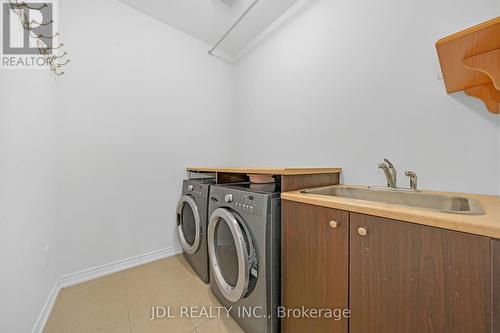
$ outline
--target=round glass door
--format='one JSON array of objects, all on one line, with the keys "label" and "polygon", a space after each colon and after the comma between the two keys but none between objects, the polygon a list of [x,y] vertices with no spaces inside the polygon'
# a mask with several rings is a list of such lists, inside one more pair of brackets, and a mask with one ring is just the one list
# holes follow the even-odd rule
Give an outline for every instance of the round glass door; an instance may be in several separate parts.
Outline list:
[{"label": "round glass door", "polygon": [[212,213],[208,229],[208,244],[211,266],[215,280],[223,296],[231,302],[235,302],[248,294],[249,286],[254,285],[251,281],[250,273],[255,264],[256,256],[251,236],[243,221],[236,215],[224,208],[218,208]]},{"label": "round glass door", "polygon": [[182,247],[185,252],[191,254],[195,253],[199,248],[201,241],[201,225],[199,212],[196,203],[192,197],[188,195],[185,195],[181,197],[177,206],[177,226],[179,239]]}]

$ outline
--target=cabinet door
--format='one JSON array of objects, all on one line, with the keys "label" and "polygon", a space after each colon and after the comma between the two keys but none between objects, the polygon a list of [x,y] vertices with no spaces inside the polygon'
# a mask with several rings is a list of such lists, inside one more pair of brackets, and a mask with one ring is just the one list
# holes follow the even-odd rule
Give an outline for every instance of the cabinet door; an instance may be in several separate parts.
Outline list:
[{"label": "cabinet door", "polygon": [[350,306],[351,310],[350,333],[485,333],[491,331],[491,271],[490,240],[483,237],[359,214],[350,213]]},{"label": "cabinet door", "polygon": [[493,307],[492,312],[492,333],[500,333],[500,240],[494,239],[496,240],[492,240],[492,290],[492,303]]},{"label": "cabinet door", "polygon": [[[283,212],[282,225],[283,232],[282,237],[282,295],[283,305],[286,310],[306,308],[307,309],[348,309],[348,236],[349,232],[348,221],[348,212],[283,200],[282,205]],[[283,332],[291,333],[296,332],[318,332],[341,333],[348,332],[348,319],[336,320],[332,319],[296,318],[289,316],[282,319]]]}]

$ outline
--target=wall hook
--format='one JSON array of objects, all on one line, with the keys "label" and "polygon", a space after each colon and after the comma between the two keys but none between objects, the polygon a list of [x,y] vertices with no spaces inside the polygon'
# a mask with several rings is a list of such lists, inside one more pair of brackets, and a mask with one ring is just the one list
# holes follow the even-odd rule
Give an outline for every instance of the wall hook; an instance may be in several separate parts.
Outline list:
[{"label": "wall hook", "polygon": [[65,52],[61,55],[52,55],[51,58],[56,59],[60,59],[66,56],[67,56],[67,54],[69,53]]},{"label": "wall hook", "polygon": [[57,60],[67,56],[67,52],[62,53],[62,55],[52,55],[50,51],[59,49],[65,46],[62,42],[56,47],[50,47],[42,40],[52,40],[61,35],[57,31],[51,36],[47,36],[43,34],[37,34],[34,30],[35,26],[48,26],[54,23],[53,19],[47,22],[38,22],[34,20],[29,20],[25,9],[38,10],[49,7],[48,3],[43,3],[38,7],[32,6],[25,2],[18,2],[18,0],[7,0],[11,8],[17,15],[24,30],[28,31],[32,38],[35,38],[37,43],[39,53],[44,57],[51,70],[58,76],[63,75],[64,71],[58,71],[59,68],[66,65],[70,62],[68,58],[64,63],[58,63]]},{"label": "wall hook", "polygon": [[44,8],[48,7],[48,5],[47,3],[43,3],[40,7],[32,7],[25,2],[20,2],[22,3],[18,3],[19,8],[20,7],[29,9],[34,10],[42,10]]},{"label": "wall hook", "polygon": [[52,36],[46,36],[42,34],[36,35],[39,37],[37,38],[46,39],[53,39],[59,36],[59,33],[57,32]]},{"label": "wall hook", "polygon": [[47,26],[52,24],[55,22],[51,19],[50,21],[44,23],[40,23],[36,21],[33,18],[30,22],[30,26],[34,24],[37,26]]}]

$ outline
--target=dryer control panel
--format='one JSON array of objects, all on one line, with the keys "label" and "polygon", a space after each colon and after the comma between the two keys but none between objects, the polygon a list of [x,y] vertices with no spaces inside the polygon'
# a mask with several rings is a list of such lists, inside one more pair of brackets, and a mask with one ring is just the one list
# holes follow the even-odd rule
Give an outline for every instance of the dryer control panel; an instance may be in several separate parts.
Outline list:
[{"label": "dryer control panel", "polygon": [[184,180],[183,183],[183,189],[182,193],[185,194],[190,195],[196,198],[200,198],[207,197],[210,184],[210,182],[205,180]]},{"label": "dryer control panel", "polygon": [[197,195],[201,195],[202,193],[202,189],[201,185],[197,184],[191,184],[187,186],[187,193],[189,193]]}]

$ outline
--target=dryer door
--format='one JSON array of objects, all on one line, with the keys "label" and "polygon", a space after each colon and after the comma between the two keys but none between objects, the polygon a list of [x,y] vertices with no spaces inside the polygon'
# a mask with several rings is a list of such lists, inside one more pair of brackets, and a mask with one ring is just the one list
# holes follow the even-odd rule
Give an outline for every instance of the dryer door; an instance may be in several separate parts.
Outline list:
[{"label": "dryer door", "polygon": [[257,268],[256,255],[252,237],[244,222],[239,216],[228,209],[224,208],[218,208],[211,214],[208,230],[208,246],[209,254],[213,275],[219,289],[224,297],[230,301],[235,302],[248,295],[254,287],[257,276]]},{"label": "dryer door", "polygon": [[177,228],[180,242],[183,250],[189,254],[193,254],[198,251],[201,241],[201,220],[199,211],[196,203],[192,196],[188,195],[183,195],[179,201],[177,207]]}]

